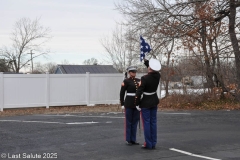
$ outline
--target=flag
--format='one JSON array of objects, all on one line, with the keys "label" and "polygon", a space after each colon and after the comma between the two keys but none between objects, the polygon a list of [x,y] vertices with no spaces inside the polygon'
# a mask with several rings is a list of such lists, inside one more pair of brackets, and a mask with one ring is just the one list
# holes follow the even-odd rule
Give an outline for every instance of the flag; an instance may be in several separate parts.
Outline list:
[{"label": "flag", "polygon": [[150,45],[147,43],[145,41],[142,37],[141,35],[140,37],[140,45],[141,43],[140,47],[141,45],[140,54],[140,60],[141,62],[144,58],[145,57],[145,53],[149,53],[151,50]]}]

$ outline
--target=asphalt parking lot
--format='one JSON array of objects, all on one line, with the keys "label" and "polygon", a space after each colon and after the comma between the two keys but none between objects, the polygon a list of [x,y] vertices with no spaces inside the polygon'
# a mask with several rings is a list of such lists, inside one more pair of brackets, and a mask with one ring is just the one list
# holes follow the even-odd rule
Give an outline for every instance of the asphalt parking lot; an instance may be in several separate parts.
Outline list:
[{"label": "asphalt parking lot", "polygon": [[[132,146],[125,145],[123,128],[124,126],[124,114],[120,112],[112,113],[84,113],[60,115],[36,115],[22,116],[0,117],[0,159],[48,159],[71,160],[124,160],[129,159],[136,160],[150,160],[154,159],[169,160],[240,160],[240,111],[182,111],[180,112],[158,112],[158,143],[155,150],[147,150],[141,149],[140,145]],[[141,136],[138,132],[138,142],[143,143],[144,139],[143,131],[141,131]]]}]

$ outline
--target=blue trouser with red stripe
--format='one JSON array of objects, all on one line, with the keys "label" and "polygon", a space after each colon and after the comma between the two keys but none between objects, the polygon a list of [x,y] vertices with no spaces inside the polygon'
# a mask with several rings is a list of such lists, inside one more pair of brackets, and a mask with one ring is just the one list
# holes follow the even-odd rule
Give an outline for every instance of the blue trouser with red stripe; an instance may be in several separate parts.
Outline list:
[{"label": "blue trouser with red stripe", "polygon": [[136,142],[136,138],[137,128],[138,122],[140,118],[140,112],[135,108],[125,108],[125,140],[129,142],[134,141],[132,142]]},{"label": "blue trouser with red stripe", "polygon": [[157,107],[153,107],[151,108],[141,108],[141,112],[143,124],[144,134],[145,141],[144,146],[148,148],[150,148],[155,147],[155,146],[157,142]]}]

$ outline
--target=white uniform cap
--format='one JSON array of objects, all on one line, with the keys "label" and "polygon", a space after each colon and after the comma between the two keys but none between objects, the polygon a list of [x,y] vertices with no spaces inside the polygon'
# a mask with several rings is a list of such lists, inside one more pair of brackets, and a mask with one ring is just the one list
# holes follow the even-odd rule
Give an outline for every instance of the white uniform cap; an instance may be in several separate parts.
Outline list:
[{"label": "white uniform cap", "polygon": [[161,65],[159,61],[156,59],[150,59],[149,62],[149,67],[153,70],[155,71],[159,71],[161,69]]},{"label": "white uniform cap", "polygon": [[127,69],[127,71],[132,71],[130,70],[136,71],[137,69],[137,67],[135,66],[129,66]]}]

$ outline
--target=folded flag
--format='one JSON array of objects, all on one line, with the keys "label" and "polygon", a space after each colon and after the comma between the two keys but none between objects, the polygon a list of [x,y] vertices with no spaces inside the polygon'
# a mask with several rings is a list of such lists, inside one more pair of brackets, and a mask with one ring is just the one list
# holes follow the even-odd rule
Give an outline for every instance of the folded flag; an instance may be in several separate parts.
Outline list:
[{"label": "folded flag", "polygon": [[144,59],[145,55],[145,53],[149,53],[151,50],[150,45],[147,43],[145,41],[142,37],[141,35],[140,38],[141,47],[140,52],[140,61],[142,61]]}]

